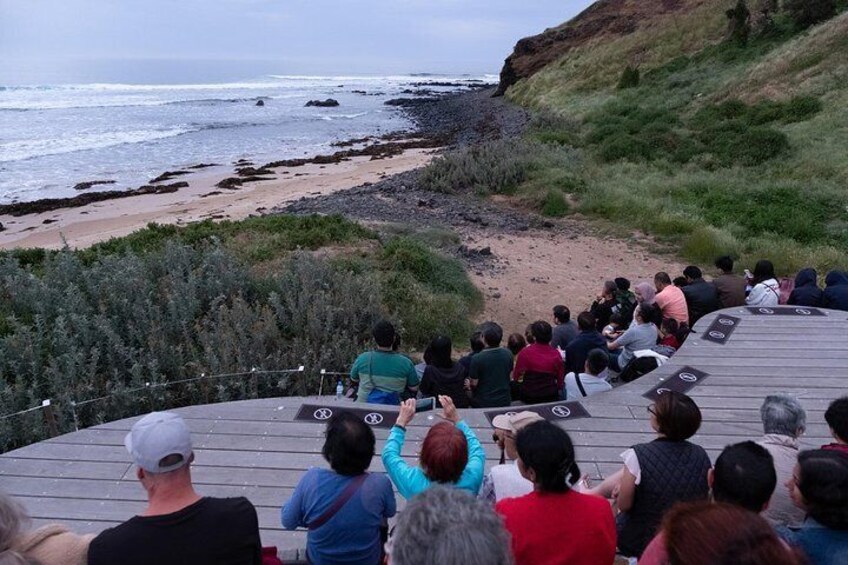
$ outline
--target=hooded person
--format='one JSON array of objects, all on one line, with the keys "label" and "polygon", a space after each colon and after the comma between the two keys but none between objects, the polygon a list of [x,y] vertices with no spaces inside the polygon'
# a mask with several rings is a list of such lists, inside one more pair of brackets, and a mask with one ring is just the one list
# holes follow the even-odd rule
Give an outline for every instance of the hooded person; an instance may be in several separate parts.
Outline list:
[{"label": "hooded person", "polygon": [[817,286],[817,273],[815,269],[811,268],[805,268],[798,272],[795,278],[795,286],[788,299],[787,304],[791,305],[811,307],[817,307],[821,306],[823,291]]},{"label": "hooded person", "polygon": [[824,288],[821,306],[827,308],[838,310],[848,311],[848,273],[834,270],[828,273],[825,280],[826,288]]}]

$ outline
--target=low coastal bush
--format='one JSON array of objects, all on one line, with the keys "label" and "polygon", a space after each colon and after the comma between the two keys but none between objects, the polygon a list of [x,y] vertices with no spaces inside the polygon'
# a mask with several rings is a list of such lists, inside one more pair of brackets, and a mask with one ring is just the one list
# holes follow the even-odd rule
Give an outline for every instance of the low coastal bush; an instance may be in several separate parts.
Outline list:
[{"label": "low coastal bush", "polygon": [[[35,406],[48,397],[55,403],[60,431],[88,425],[150,411],[178,406],[256,397],[317,393],[319,368],[345,372],[354,358],[370,342],[370,329],[379,318],[390,317],[402,328],[406,348],[420,347],[441,331],[466,339],[472,314],[482,301],[458,261],[437,253],[419,241],[393,238],[381,246],[370,232],[342,219],[280,217],[253,221],[196,226],[187,229],[153,226],[126,239],[114,240],[94,251],[60,251],[19,261],[20,253],[0,254],[0,405],[4,415]],[[44,437],[44,425],[29,415],[0,420],[0,450],[4,451]],[[279,235],[273,268],[259,268],[265,259],[256,260],[255,247],[265,245],[267,233]],[[322,243],[337,246],[368,244],[355,253],[292,251],[296,246],[320,247]],[[306,365],[305,373],[261,373],[293,368]],[[246,372],[243,376],[197,380],[202,375],[222,375]],[[300,226],[304,234],[283,236],[292,226]]]},{"label": "low coastal bush", "polygon": [[562,166],[570,162],[574,157],[573,152],[568,148],[522,139],[509,139],[486,142],[449,152],[436,159],[422,171],[419,180],[423,188],[437,192],[452,193],[472,192],[480,195],[499,194],[513,194],[520,185],[531,178],[534,171],[551,166]]}]

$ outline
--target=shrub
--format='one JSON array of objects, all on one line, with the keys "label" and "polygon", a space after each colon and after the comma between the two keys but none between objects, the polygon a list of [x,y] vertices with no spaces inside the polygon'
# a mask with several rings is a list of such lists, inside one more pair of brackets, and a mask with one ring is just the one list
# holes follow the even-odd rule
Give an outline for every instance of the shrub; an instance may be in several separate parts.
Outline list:
[{"label": "shrub", "polygon": [[546,165],[567,164],[575,157],[569,149],[556,147],[537,142],[531,142],[520,139],[510,139],[486,142],[449,152],[436,159],[423,169],[419,177],[419,182],[423,188],[438,192],[457,193],[472,191],[479,194],[512,194],[520,184],[528,180],[532,171]]},{"label": "shrub", "polygon": [[546,195],[541,208],[541,212],[544,216],[553,217],[562,217],[569,213],[569,206],[563,194],[559,190],[549,189]]},{"label": "shrub", "polygon": [[787,136],[783,133],[767,127],[750,127],[737,120],[732,120],[704,129],[698,136],[699,141],[725,165],[737,163],[747,166],[757,165],[775,157],[788,150],[789,144]]},{"label": "shrub", "polygon": [[835,0],[785,0],[783,7],[794,23],[797,29],[805,29],[819,23],[827,20],[833,17],[837,14],[837,6]]},{"label": "shrub", "polygon": [[751,31],[750,18],[750,13],[745,0],[738,0],[734,8],[726,10],[725,14],[730,22],[730,38],[734,40],[738,45],[743,46],[747,45]]},{"label": "shrub", "polygon": [[639,161],[649,159],[652,154],[651,148],[648,143],[634,135],[624,133],[605,138],[598,148],[598,154],[601,160],[605,162],[611,162],[621,160]]},{"label": "shrub", "polygon": [[[466,338],[471,312],[483,302],[458,261],[433,252],[420,242],[393,240],[374,256],[342,260],[325,259],[304,251],[289,253],[269,272],[259,274],[244,257],[225,248],[224,243],[234,233],[248,233],[236,222],[223,226],[219,238],[212,225],[199,228],[210,231],[193,246],[179,241],[187,235],[179,229],[153,227],[129,241],[112,240],[112,254],[88,254],[66,250],[45,255],[36,268],[23,264],[12,255],[0,256],[0,321],[0,403],[4,414],[31,407],[50,397],[57,409],[59,429],[70,432],[74,423],[71,401],[106,398],[76,407],[78,423],[85,426],[156,409],[261,396],[316,393],[319,368],[344,371],[370,339],[370,327],[390,311],[399,325],[411,329],[404,337],[407,346],[424,345],[438,326]],[[304,233],[285,240],[290,244],[351,236],[357,230],[333,220],[291,219],[260,222],[273,233],[279,233],[279,226],[300,226]],[[44,437],[44,428],[28,416],[0,421],[0,450],[10,449]],[[304,364],[307,373],[196,381],[197,376],[292,368]],[[138,254],[132,248],[143,238],[155,248]]]},{"label": "shrub", "polygon": [[638,68],[628,65],[623,71],[617,86],[618,90],[623,90],[638,87],[640,82],[640,72]]}]

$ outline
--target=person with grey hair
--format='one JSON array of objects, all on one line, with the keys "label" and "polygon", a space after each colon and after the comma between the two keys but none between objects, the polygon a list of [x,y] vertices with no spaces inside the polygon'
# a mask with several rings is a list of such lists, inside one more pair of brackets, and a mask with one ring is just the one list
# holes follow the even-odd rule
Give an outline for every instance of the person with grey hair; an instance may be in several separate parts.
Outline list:
[{"label": "person with grey hair", "polygon": [[93,535],[82,536],[72,533],[64,525],[52,524],[30,531],[29,526],[30,519],[24,507],[7,494],[0,492],[0,565],[27,564],[56,565],[84,565],[87,561],[88,547]]},{"label": "person with grey hair", "polygon": [[[767,396],[760,410],[765,434],[757,443],[769,451],[774,461],[778,485],[782,485],[792,478],[799,452],[799,437],[804,433],[806,424],[806,413],[798,400],[791,396],[783,394]],[[768,507],[761,515],[774,526],[798,526],[804,521],[805,513],[793,503],[786,488],[776,488]]]},{"label": "person with grey hair", "polygon": [[465,491],[444,486],[434,486],[411,499],[399,517],[386,548],[389,565],[466,565],[470,563],[480,563],[488,565],[512,565],[513,560],[510,548],[510,539],[500,518],[494,511],[491,505],[475,498]]}]

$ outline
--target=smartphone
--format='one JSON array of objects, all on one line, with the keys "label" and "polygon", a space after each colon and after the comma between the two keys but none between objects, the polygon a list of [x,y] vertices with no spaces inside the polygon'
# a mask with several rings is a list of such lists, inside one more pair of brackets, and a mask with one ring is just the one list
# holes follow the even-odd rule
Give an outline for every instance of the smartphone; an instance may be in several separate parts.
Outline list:
[{"label": "smartphone", "polygon": [[416,408],[415,412],[417,413],[435,410],[436,408],[436,398],[434,397],[425,398],[416,400]]}]

